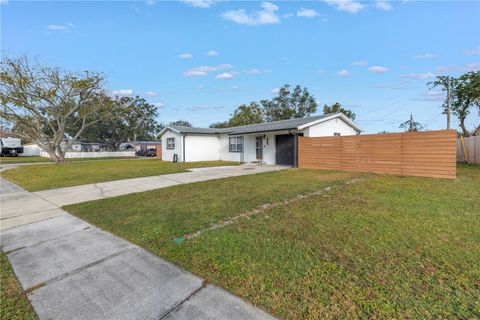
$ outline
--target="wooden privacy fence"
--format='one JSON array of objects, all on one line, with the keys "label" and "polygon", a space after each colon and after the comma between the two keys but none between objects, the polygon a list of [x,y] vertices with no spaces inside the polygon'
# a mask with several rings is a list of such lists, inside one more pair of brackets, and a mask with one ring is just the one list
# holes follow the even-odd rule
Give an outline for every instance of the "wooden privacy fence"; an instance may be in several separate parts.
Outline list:
[{"label": "wooden privacy fence", "polygon": [[473,136],[464,138],[464,144],[462,145],[461,139],[457,139],[457,162],[463,162],[476,164],[480,164],[480,136]]},{"label": "wooden privacy fence", "polygon": [[384,134],[376,134],[334,137],[299,137],[298,154],[298,163],[300,168],[313,168],[339,170],[358,171],[414,176],[456,179],[456,142],[457,136],[455,130],[443,130],[441,131],[415,132]]}]

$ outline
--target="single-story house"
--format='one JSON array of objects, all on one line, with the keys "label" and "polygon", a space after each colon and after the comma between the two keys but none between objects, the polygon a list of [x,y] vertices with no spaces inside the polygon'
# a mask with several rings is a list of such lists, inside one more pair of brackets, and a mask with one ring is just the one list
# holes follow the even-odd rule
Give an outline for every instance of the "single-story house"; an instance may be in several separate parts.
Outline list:
[{"label": "single-story house", "polygon": [[[78,140],[73,143],[68,151],[79,152],[96,152],[103,151],[107,150],[107,145],[104,143],[93,142],[89,142]],[[61,145],[62,148],[65,148],[67,141],[63,141]]]},{"label": "single-story house", "polygon": [[329,114],[249,125],[219,129],[215,128],[198,128],[182,126],[167,126],[160,133],[162,144],[162,160],[184,162],[219,160],[246,162],[256,162],[268,164],[275,164],[297,166],[297,160],[298,136],[312,137],[350,135],[357,135],[363,130],[350,119],[342,113]]}]

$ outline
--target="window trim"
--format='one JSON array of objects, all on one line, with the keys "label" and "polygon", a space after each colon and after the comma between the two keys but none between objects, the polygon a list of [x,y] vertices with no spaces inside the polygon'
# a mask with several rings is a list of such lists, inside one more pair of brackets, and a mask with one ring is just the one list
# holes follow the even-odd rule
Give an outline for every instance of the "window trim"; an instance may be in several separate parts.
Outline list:
[{"label": "window trim", "polygon": [[[229,138],[229,152],[234,153],[239,153],[243,152],[244,146],[244,137],[242,136],[232,136],[230,137]],[[232,143],[233,139],[236,142]],[[231,147],[234,146],[233,148]],[[240,140],[240,144],[239,142]],[[240,149],[239,147],[240,145]]]},{"label": "window trim", "polygon": [[[175,138],[173,137],[168,137],[170,138],[166,138],[166,149],[169,150],[174,150],[175,148]],[[169,142],[170,140],[171,142],[171,143]]]}]

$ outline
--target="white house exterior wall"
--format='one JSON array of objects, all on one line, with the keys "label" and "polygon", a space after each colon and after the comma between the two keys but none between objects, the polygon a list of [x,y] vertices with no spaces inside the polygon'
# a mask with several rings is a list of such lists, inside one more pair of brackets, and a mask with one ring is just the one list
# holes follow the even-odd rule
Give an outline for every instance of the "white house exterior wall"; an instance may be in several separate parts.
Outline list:
[{"label": "white house exterior wall", "polygon": [[195,135],[187,134],[185,137],[185,162],[204,161],[212,161],[220,159],[219,152],[219,137],[216,135]]},{"label": "white house exterior wall", "polygon": [[[265,135],[265,138],[263,140],[263,161],[267,164],[276,164],[276,154],[275,135],[288,134],[288,131],[280,131],[278,132],[267,132],[259,134],[251,134],[237,135],[244,137],[244,146],[243,161],[248,163],[249,162],[256,161],[256,136],[261,135],[261,136]],[[219,144],[220,156],[220,160],[229,161],[241,161],[242,153],[236,152],[229,152],[229,135],[220,135]]]},{"label": "white house exterior wall", "polygon": [[[161,138],[162,144],[162,160],[172,162],[174,154],[178,154],[178,161],[181,162],[183,161],[183,146],[182,148],[183,141],[183,137],[182,135],[171,130],[168,130],[163,134]],[[175,138],[175,148],[170,150],[171,149],[167,149],[167,138]]]},{"label": "white house exterior wall", "polygon": [[305,137],[310,137],[333,136],[336,131],[342,135],[340,136],[349,135],[356,135],[357,131],[340,118],[335,118],[330,120],[313,125],[303,130]]}]

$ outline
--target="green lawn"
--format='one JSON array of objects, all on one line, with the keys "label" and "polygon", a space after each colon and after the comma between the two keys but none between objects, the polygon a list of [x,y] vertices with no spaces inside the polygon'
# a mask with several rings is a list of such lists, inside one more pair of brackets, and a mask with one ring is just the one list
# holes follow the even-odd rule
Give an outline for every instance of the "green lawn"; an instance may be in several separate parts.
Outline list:
[{"label": "green lawn", "polygon": [[[30,156],[26,157],[0,157],[0,163],[6,164],[29,163],[54,162],[50,159],[51,158],[36,156]],[[98,157],[94,158],[70,158],[66,160],[67,162],[78,161],[82,161],[103,160],[111,160],[116,159],[118,160],[120,158],[116,157]],[[135,157],[122,157],[121,159],[132,159]]]},{"label": "green lawn", "polygon": [[[189,184],[65,207],[69,212],[127,239],[240,296],[281,318],[293,319],[346,318],[480,318],[480,202],[477,197],[480,186],[480,167],[460,165],[456,181],[384,175],[363,175],[363,179],[353,185],[341,183],[361,174],[313,170],[292,170]],[[234,220],[232,224],[212,230],[207,229],[201,235],[181,242],[178,238],[265,204],[293,198],[297,199],[287,204],[266,209],[251,217]],[[330,191],[302,199],[296,197],[332,185],[337,186]]]},{"label": "green lawn", "polygon": [[47,162],[51,162],[50,158],[48,158],[37,156],[33,156],[29,157],[0,157],[0,163],[2,164],[6,164],[25,163],[30,163]]},{"label": "green lawn", "polygon": [[93,161],[73,161],[62,164],[48,164],[27,166],[23,166],[2,172],[1,176],[22,187],[29,191],[35,191],[93,183],[123,179],[182,172],[189,168],[194,168],[214,166],[233,165],[238,163],[233,162],[219,161],[212,161],[188,163],[179,163],[165,162],[159,159],[139,159],[123,160],[115,159],[117,160]]},{"label": "green lawn", "polygon": [[15,275],[6,256],[3,252],[0,252],[1,280],[0,284],[1,288],[0,293],[0,319],[11,320],[19,320],[38,319],[32,308]]}]

